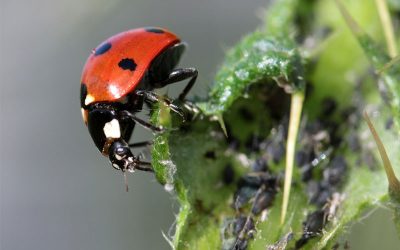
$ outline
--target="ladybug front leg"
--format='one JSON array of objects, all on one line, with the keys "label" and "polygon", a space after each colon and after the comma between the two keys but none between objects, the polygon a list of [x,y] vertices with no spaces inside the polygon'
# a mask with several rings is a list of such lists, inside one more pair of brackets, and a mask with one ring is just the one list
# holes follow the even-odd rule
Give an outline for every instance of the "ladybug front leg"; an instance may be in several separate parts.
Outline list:
[{"label": "ladybug front leg", "polygon": [[146,99],[144,100],[153,104],[161,101],[168,107],[173,111],[179,115],[184,118],[184,113],[182,109],[176,105],[171,102],[168,98],[160,96],[154,93],[154,92],[142,90],[135,91],[137,95],[142,96]]},{"label": "ladybug front leg", "polygon": [[146,121],[143,120],[139,118],[133,114],[128,111],[121,111],[120,114],[121,118],[124,119],[129,119],[135,122],[136,122],[145,128],[157,133],[163,132],[165,130],[161,127],[155,126]]},{"label": "ladybug front leg", "polygon": [[160,82],[156,83],[153,84],[154,88],[161,88],[167,85],[182,81],[190,78],[189,82],[181,93],[178,98],[182,102],[193,86],[197,78],[198,74],[198,73],[197,69],[193,68],[180,68],[172,71],[169,75],[167,79]]},{"label": "ladybug front leg", "polygon": [[142,170],[140,171],[154,172],[154,171],[150,162],[147,162],[141,161],[137,163],[139,164],[135,166],[135,169]]}]

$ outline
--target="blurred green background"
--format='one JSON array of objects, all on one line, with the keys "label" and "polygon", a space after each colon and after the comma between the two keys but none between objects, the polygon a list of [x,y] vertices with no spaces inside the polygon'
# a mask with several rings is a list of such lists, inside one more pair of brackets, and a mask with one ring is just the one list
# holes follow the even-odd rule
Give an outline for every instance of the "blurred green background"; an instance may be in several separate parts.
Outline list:
[{"label": "blurred green background", "polygon": [[[82,67],[91,50],[107,37],[124,30],[145,26],[158,26],[165,27],[176,33],[190,45],[181,62],[181,66],[192,66],[198,68],[200,75],[193,92],[197,95],[205,95],[226,49],[239,40],[241,36],[255,29],[260,22],[257,14],[266,6],[267,0],[206,0],[202,1],[186,0],[116,0],[112,1],[100,0],[52,0],[0,0],[0,23],[1,27],[0,48],[1,98],[0,139],[0,250],[29,249],[105,249],[170,249],[161,232],[167,234],[173,224],[177,206],[172,197],[148,174],[138,172],[129,176],[130,193],[124,192],[123,180],[120,173],[112,169],[106,158],[102,157],[94,145],[81,119],[79,103],[79,86]],[[400,242],[396,237],[389,210],[381,210],[357,224],[348,239],[351,249],[400,249]],[[147,132],[137,129],[134,139],[140,140],[149,136]],[[168,93],[173,96],[181,86],[167,88]]]}]

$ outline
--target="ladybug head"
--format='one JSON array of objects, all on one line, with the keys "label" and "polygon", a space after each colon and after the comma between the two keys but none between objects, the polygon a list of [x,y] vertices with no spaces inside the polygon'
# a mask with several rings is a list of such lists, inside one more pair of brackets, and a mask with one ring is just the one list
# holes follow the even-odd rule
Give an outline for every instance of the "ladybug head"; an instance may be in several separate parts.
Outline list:
[{"label": "ladybug head", "polygon": [[128,145],[125,141],[121,140],[115,140],[112,144],[109,149],[109,158],[113,167],[118,170],[120,170],[123,172],[128,171],[132,172],[139,163],[140,162],[138,158],[133,155]]}]

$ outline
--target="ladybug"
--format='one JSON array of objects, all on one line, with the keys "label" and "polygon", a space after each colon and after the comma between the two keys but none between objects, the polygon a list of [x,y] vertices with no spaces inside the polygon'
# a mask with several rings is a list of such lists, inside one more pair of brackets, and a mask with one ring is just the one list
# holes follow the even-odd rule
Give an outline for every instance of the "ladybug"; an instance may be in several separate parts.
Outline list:
[{"label": "ladybug", "polygon": [[81,80],[80,97],[82,117],[96,146],[104,156],[108,157],[113,167],[118,170],[132,172],[136,169],[146,171],[153,171],[151,163],[142,161],[131,152],[130,148],[145,146],[151,143],[147,142],[128,144],[136,123],[155,132],[162,132],[163,128],[155,126],[140,118],[135,114],[141,111],[145,103],[150,106],[162,100],[173,111],[183,116],[183,110],[168,99],[159,96],[152,90],[185,80],[190,79],[177,100],[183,101],[195,82],[198,74],[196,68],[175,68],[186,46],[176,35],[165,29],[156,27],[141,28],[129,30],[110,37],[93,50],[84,67]]}]

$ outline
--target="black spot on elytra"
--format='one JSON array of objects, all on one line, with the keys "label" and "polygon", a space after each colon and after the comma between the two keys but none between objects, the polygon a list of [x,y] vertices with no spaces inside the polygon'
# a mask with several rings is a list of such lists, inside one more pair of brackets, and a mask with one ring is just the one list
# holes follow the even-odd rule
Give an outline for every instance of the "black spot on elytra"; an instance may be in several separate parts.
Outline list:
[{"label": "black spot on elytra", "polygon": [[95,51],[94,55],[96,56],[101,55],[105,53],[112,47],[111,43],[107,42],[106,42],[102,44],[95,49]]},{"label": "black spot on elytra", "polygon": [[129,58],[124,58],[126,59],[122,59],[118,64],[118,66],[124,70],[128,70],[133,71],[136,69],[137,65],[133,59]]},{"label": "black spot on elytra", "polygon": [[158,28],[152,27],[148,27],[144,29],[148,32],[159,34],[160,34],[164,33],[164,30]]},{"label": "black spot on elytra", "polygon": [[80,97],[81,107],[85,107],[86,105],[85,106],[85,101],[87,94],[87,88],[85,83],[81,83],[80,93]]}]

